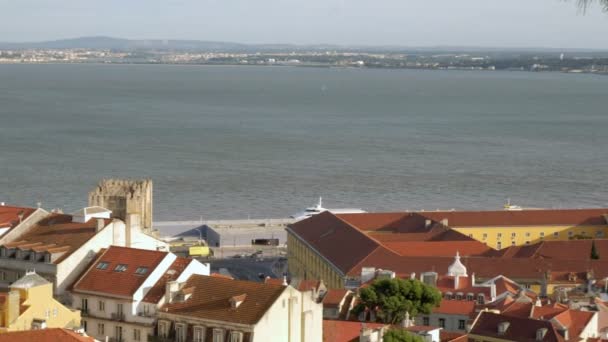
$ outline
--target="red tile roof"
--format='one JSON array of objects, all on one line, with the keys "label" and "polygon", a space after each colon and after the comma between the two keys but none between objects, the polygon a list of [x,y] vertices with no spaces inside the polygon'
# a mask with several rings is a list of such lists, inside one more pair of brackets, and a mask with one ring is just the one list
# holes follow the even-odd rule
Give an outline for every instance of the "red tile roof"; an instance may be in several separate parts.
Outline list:
[{"label": "red tile roof", "polygon": [[412,241],[400,242],[384,242],[383,245],[392,251],[402,256],[440,256],[453,257],[458,251],[461,256],[482,255],[490,250],[491,250],[488,246],[478,241]]},{"label": "red tile roof", "polygon": [[[52,261],[57,264],[62,261],[96,235],[96,231],[97,223],[96,219],[92,219],[85,223],[72,222],[72,216],[63,214],[52,214],[39,222],[24,234],[18,237],[12,242],[3,244],[6,248],[12,248],[35,249],[38,251],[48,251],[52,253],[64,253],[58,258]],[[106,219],[105,225],[109,224],[112,220]]]},{"label": "red tile roof", "polygon": [[330,306],[335,307],[339,306],[339,305],[350,292],[349,290],[343,289],[328,289],[324,297],[323,298],[322,302],[324,306]]},{"label": "red tile roof", "polygon": [[94,342],[95,340],[91,337],[85,337],[67,329],[57,328],[48,328],[48,329],[13,332],[8,332],[0,334],[0,342],[30,342],[34,341],[39,342],[55,342],[59,341],[66,342]]},{"label": "red tile roof", "polygon": [[543,319],[547,320],[552,318],[561,313],[568,310],[568,306],[558,303],[554,303],[554,304],[537,307],[532,308],[531,317],[537,319]]},{"label": "red tile roof", "polygon": [[[537,342],[536,336],[538,329],[547,329],[543,341],[548,342],[561,342],[565,341],[550,322],[528,318],[513,317],[505,315],[497,314],[490,312],[481,312],[473,325],[469,334],[505,340],[524,342]],[[499,334],[498,329],[499,324],[509,322],[509,325],[504,334]]]},{"label": "red tile roof", "polygon": [[374,329],[380,328],[386,326],[385,324],[377,323],[367,323],[347,321],[331,320],[323,320],[323,342],[358,342],[359,340],[361,329],[364,327]]},{"label": "red tile roof", "polygon": [[146,294],[143,299],[144,302],[153,303],[158,303],[165,294],[166,287],[166,283],[178,279],[181,274],[192,261],[192,259],[181,257],[177,257],[175,260],[155,284]]},{"label": "red tile roof", "polygon": [[[90,268],[85,271],[73,285],[73,291],[78,292],[90,292],[99,293],[110,296],[131,297],[141,286],[154,270],[169,253],[164,252],[131,248],[114,246],[110,246],[96,261]],[[146,267],[148,271],[144,274],[136,274],[136,270],[140,267]],[[115,270],[118,265],[127,265],[126,271],[118,272]],[[101,262],[109,264],[105,269],[98,268]]]},{"label": "red tile roof", "polygon": [[608,259],[608,240],[604,239],[598,239],[590,240],[549,241],[545,241],[525,246],[514,246],[497,251],[492,251],[485,254],[488,256],[506,258],[537,258],[563,260],[563,259],[576,260],[590,260],[592,245],[595,243],[600,259],[604,256]]},{"label": "red tile roof", "polygon": [[[594,312],[575,310],[566,310],[561,313],[553,317],[553,321],[557,321],[562,327],[566,327],[568,330],[570,338],[579,337],[585,328],[596,313]],[[558,325],[558,331],[560,328]]]},{"label": "red tile roof", "polygon": [[314,290],[318,289],[320,285],[320,281],[318,280],[301,280],[299,284],[298,285],[297,289],[302,292]]},{"label": "red tile roof", "polygon": [[[257,323],[285,290],[284,286],[237,280],[231,280],[214,277],[198,275],[192,275],[185,284],[184,288],[194,287],[194,291],[189,299],[184,302],[166,304],[162,307],[161,312],[199,319],[252,325]],[[230,304],[230,298],[244,294],[248,297],[236,308],[232,308]]]},{"label": "red tile roof", "polygon": [[4,206],[0,205],[0,228],[12,228],[19,224],[21,220],[25,220],[32,213],[37,209],[24,207]]},{"label": "red tile roof", "polygon": [[454,332],[450,332],[442,330],[440,332],[440,338],[441,342],[467,342],[468,338],[466,334],[464,333]]}]

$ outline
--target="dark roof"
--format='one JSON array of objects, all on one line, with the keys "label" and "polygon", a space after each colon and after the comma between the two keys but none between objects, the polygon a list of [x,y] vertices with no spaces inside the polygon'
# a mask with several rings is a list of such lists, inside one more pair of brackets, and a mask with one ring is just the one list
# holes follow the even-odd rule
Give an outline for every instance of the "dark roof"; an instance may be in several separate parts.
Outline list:
[{"label": "dark roof", "polygon": [[[256,324],[285,290],[286,286],[246,281],[234,280],[208,276],[192,275],[185,284],[183,288],[193,288],[192,296],[184,302],[165,304],[162,308],[161,312],[194,318],[252,325]],[[232,308],[230,301],[232,297],[246,295],[246,299],[236,308]]]},{"label": "dark roof", "polygon": [[[530,342],[537,341],[536,337],[538,329],[546,329],[546,333],[543,339],[546,342],[560,342],[564,341],[563,337],[559,334],[550,322],[528,318],[523,318],[497,314],[490,312],[481,312],[471,328],[470,334],[506,340],[525,342]],[[504,333],[500,334],[498,331],[499,324],[506,322],[510,324]]]}]

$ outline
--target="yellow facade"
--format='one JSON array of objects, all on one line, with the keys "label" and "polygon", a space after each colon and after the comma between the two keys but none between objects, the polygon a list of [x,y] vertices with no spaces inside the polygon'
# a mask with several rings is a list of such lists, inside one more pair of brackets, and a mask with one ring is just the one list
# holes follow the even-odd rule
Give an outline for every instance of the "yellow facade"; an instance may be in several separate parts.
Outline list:
[{"label": "yellow facade", "polygon": [[31,330],[32,329],[45,327],[50,328],[63,328],[72,329],[80,327],[80,311],[69,309],[53,298],[53,284],[38,275],[34,273],[28,273],[10,287],[10,292],[3,294],[4,300],[0,305],[0,333],[15,331]]},{"label": "yellow facade", "polygon": [[309,247],[290,233],[288,233],[287,240],[288,250],[288,266],[292,276],[301,280],[306,279],[322,280],[328,288],[344,288],[344,277],[326,261],[323,259]]},{"label": "yellow facade", "polygon": [[490,247],[496,249],[501,249],[509,247],[537,243],[545,240],[550,241],[563,241],[575,237],[604,238],[608,233],[608,225],[603,226],[524,226],[490,227],[454,227],[452,229],[486,244]]}]

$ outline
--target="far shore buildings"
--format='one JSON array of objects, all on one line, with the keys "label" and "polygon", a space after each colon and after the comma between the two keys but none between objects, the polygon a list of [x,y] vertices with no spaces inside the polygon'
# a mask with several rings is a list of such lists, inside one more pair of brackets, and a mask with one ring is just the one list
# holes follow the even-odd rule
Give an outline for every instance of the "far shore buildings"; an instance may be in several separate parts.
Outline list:
[{"label": "far shore buildings", "polygon": [[274,282],[261,283],[226,279],[221,277],[213,277],[192,275],[186,282],[178,287],[168,289],[171,293],[170,299],[158,313],[158,336],[169,341],[184,342],[188,341],[201,342],[317,342],[322,341],[322,305],[316,302],[313,290],[301,292],[288,285],[275,284]]},{"label": "far shore buildings", "polygon": [[[598,239],[608,231],[608,209],[574,209],[570,210],[541,210],[465,212],[368,213],[360,214],[335,214],[325,212],[288,226],[288,255],[289,269],[294,279],[323,279],[329,288],[358,288],[374,270],[390,270],[402,278],[448,268],[457,252],[470,273],[476,275],[478,281],[484,282],[500,274],[541,295],[550,295],[554,292],[604,282],[608,276],[608,240]],[[598,259],[590,257],[595,247]],[[495,249],[499,240],[503,249]],[[568,240],[584,237],[597,239]]]}]

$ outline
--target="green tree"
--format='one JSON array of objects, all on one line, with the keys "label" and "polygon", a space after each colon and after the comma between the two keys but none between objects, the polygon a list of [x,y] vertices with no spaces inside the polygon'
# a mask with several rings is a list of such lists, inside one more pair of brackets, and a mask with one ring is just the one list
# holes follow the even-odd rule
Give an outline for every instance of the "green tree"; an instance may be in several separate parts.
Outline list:
[{"label": "green tree", "polygon": [[430,314],[433,308],[438,307],[442,297],[440,292],[435,288],[414,279],[407,279],[407,280],[395,278],[396,279],[380,279],[375,281],[368,287],[360,290],[360,303],[355,309],[355,313],[357,314],[367,309],[376,313],[378,319],[387,324],[396,324],[402,321],[408,312],[411,317],[416,317],[419,313]]},{"label": "green tree", "polygon": [[[592,4],[596,1],[594,0],[578,0],[578,4],[580,8],[584,11]],[[597,1],[599,4],[604,10],[604,11],[608,11],[608,0],[597,0]]]},{"label": "green tree", "polygon": [[383,337],[383,342],[424,342],[423,338],[419,336],[410,333],[404,330],[400,329],[392,329],[387,331]]},{"label": "green tree", "polygon": [[593,241],[592,243],[591,252],[591,256],[590,254],[591,259],[596,260],[597,260],[601,257],[600,256],[596,248],[595,241]]}]

